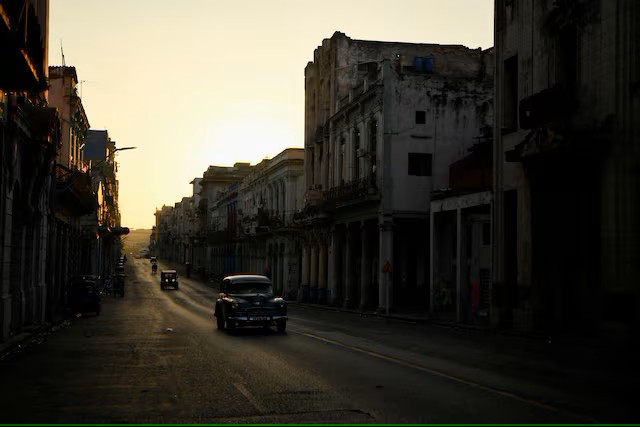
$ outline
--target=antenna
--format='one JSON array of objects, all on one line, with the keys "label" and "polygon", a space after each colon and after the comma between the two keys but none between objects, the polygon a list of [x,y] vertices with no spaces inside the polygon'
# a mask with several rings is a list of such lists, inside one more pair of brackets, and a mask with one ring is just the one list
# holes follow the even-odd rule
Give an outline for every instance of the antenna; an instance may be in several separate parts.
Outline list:
[{"label": "antenna", "polygon": [[63,49],[62,42],[62,38],[61,41],[61,48],[62,62],[62,66],[66,66],[64,54]]}]

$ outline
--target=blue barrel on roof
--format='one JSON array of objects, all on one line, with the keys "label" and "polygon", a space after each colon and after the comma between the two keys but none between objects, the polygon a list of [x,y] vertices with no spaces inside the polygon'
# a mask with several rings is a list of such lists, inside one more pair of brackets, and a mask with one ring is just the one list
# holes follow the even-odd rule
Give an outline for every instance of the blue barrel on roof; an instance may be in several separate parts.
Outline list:
[{"label": "blue barrel on roof", "polygon": [[424,58],[422,57],[414,57],[414,70],[419,71],[423,70],[424,62]]},{"label": "blue barrel on roof", "polygon": [[431,72],[433,69],[433,59],[432,55],[428,55],[428,56],[424,58],[423,65],[425,71]]}]

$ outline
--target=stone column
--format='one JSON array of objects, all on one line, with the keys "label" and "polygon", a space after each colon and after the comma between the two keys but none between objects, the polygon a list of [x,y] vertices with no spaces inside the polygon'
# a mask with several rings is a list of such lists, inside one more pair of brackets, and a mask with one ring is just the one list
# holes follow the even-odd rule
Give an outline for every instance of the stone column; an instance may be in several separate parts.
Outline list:
[{"label": "stone column", "polygon": [[318,246],[316,242],[311,245],[310,254],[310,281],[309,302],[317,302],[318,280]]},{"label": "stone column", "polygon": [[360,308],[364,309],[368,307],[370,298],[371,274],[371,237],[369,234],[369,228],[366,221],[361,222],[361,251],[362,257],[361,257],[360,292]]},{"label": "stone column", "polygon": [[298,298],[300,300],[308,300],[310,281],[310,255],[309,246],[305,243],[303,243],[302,250],[302,275],[301,292]]},{"label": "stone column", "polygon": [[393,235],[392,222],[388,220],[379,225],[379,237],[380,241],[379,252],[379,263],[381,271],[379,278],[379,284],[378,288],[380,305],[377,311],[389,313],[393,305],[393,243]]},{"label": "stone column", "polygon": [[462,272],[463,264],[462,260],[463,256],[463,247],[462,249],[463,239],[462,210],[458,207],[456,210],[456,302],[455,300],[456,308],[456,320],[458,323],[462,322],[461,302],[462,280]]},{"label": "stone column", "polygon": [[351,307],[357,304],[357,301],[353,301],[354,295],[353,289],[356,284],[352,282],[355,277],[354,264],[356,260],[355,255],[355,250],[354,245],[357,243],[353,241],[352,233],[350,231],[350,224],[348,224],[346,228],[345,244],[346,256],[344,268],[343,270],[344,274],[343,286],[344,290],[344,307],[347,308]]},{"label": "stone column", "polygon": [[326,299],[329,304],[334,304],[337,295],[338,271],[339,263],[337,257],[339,250],[338,251],[339,238],[337,228],[334,226],[331,231],[330,239],[328,247],[328,263],[327,267],[328,277],[326,293]]},{"label": "stone column", "polygon": [[319,261],[318,284],[318,302],[322,304],[326,303],[327,299],[327,261],[328,249],[326,241],[321,241],[319,248]]},{"label": "stone column", "polygon": [[436,268],[440,268],[436,264],[436,255],[434,249],[435,245],[434,238],[434,231],[435,213],[432,208],[430,210],[430,259],[429,296],[429,311],[430,315],[433,315],[435,311],[435,274]]}]

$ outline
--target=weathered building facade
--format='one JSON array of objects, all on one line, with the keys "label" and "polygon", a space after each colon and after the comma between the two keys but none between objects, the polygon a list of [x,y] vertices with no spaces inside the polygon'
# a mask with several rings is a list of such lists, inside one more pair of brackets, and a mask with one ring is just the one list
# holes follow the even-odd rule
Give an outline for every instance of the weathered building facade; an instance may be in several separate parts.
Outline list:
[{"label": "weathered building facade", "polygon": [[55,109],[47,106],[47,82],[48,24],[49,2],[45,0],[33,1],[0,1],[0,8],[0,104],[0,342],[32,325],[38,324],[51,317],[56,296],[52,294],[49,273],[54,266],[48,256],[51,190],[53,165],[60,138],[60,123]]},{"label": "weathered building facade", "polygon": [[240,204],[239,209],[238,250],[240,262],[239,270],[256,272],[270,276],[276,292],[289,298],[297,299],[300,274],[300,254],[299,231],[293,222],[294,214],[303,207],[304,173],[304,150],[299,148],[287,148],[272,159],[265,159],[254,167],[252,173],[243,179],[239,187]]},{"label": "weathered building facade", "polygon": [[431,195],[430,220],[430,257],[431,261],[430,300],[430,315],[435,319],[486,327],[490,327],[491,310],[491,227],[493,172],[492,166],[493,144],[491,128],[484,128],[478,138],[479,142],[472,146],[468,155],[450,165],[448,188],[434,191]]},{"label": "weathered building facade", "polygon": [[492,52],[455,45],[415,44],[354,40],[338,32],[318,47],[305,70],[305,158],[306,196],[305,208],[296,218],[302,229],[302,299],[346,306],[384,310],[418,310],[426,312],[429,308],[429,215],[431,191],[448,186],[449,165],[464,156],[481,129],[492,122]]},{"label": "weathered building facade", "polygon": [[300,254],[297,229],[293,225],[294,214],[302,208],[303,188],[304,153],[302,149],[290,148],[284,150],[272,159],[266,159],[254,167],[247,163],[236,163],[233,167],[210,166],[201,178],[193,179],[194,194],[171,207],[165,206],[156,211],[156,229],[153,255],[159,256],[175,266],[183,266],[186,261],[191,264],[194,273],[208,280],[218,280],[226,274],[242,271],[266,274],[272,278],[276,292],[296,298],[299,286]]},{"label": "weathered building facade", "polygon": [[496,90],[497,108],[495,118],[495,240],[493,286],[493,322],[498,326],[553,335],[578,334],[627,339],[640,333],[640,186],[640,133],[640,85],[639,42],[640,3],[632,0],[528,1],[495,0]]},{"label": "weathered building facade", "polygon": [[55,165],[55,186],[52,202],[53,214],[50,226],[51,238],[49,255],[53,261],[53,267],[50,273],[54,295],[63,295],[69,276],[80,274],[91,274],[95,272],[95,264],[93,254],[96,249],[96,195],[92,188],[89,173],[84,162],[81,147],[84,143],[90,125],[77,90],[78,79],[75,67],[65,66],[49,66],[49,105],[57,109],[60,118],[61,138]]},{"label": "weathered building facade", "polygon": [[118,198],[119,183],[117,179],[116,143],[111,138],[107,130],[89,129],[82,150],[84,159],[89,166],[87,175],[95,200],[93,228],[87,231],[94,242],[95,250],[89,252],[93,258],[94,274],[102,275],[113,274],[116,262],[121,250],[121,242],[120,238],[122,230]]}]

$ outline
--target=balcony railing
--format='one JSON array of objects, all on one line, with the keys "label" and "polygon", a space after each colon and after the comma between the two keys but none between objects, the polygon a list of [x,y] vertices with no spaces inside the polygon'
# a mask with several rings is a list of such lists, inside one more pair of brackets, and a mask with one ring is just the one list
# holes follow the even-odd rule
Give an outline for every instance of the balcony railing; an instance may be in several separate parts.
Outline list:
[{"label": "balcony railing", "polygon": [[42,34],[46,32],[47,28],[41,28],[36,9],[32,3],[25,0],[0,0],[0,43],[3,47],[2,65],[0,69],[0,88],[7,90],[19,91],[23,90],[38,91],[46,89],[46,83],[44,61],[45,51]]},{"label": "balcony railing", "polygon": [[377,185],[375,179],[375,175],[371,175],[342,185],[337,187],[330,188],[328,191],[324,192],[324,201],[333,201],[352,200],[369,196],[377,193]]},{"label": "balcony railing", "polygon": [[86,173],[76,169],[70,169],[62,165],[56,164],[54,173],[56,180],[56,198],[58,207],[68,209],[78,214],[88,214],[97,211],[97,198],[92,189],[91,181],[91,177]]}]

